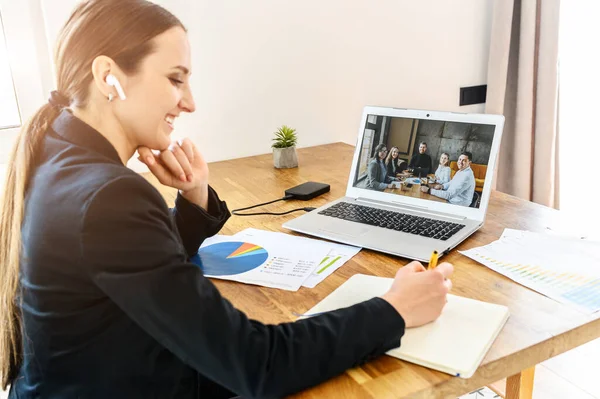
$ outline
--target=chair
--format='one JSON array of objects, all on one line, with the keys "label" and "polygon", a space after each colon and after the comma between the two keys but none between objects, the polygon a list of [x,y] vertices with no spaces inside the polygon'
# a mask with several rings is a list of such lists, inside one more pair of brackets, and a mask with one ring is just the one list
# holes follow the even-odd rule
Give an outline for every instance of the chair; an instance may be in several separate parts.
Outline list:
[{"label": "chair", "polygon": [[476,191],[474,191],[473,198],[471,204],[470,203],[469,207],[477,208],[479,206],[480,198],[480,194]]},{"label": "chair", "polygon": [[399,159],[398,162],[398,169],[400,172],[404,172],[408,167],[408,162],[402,159]]}]

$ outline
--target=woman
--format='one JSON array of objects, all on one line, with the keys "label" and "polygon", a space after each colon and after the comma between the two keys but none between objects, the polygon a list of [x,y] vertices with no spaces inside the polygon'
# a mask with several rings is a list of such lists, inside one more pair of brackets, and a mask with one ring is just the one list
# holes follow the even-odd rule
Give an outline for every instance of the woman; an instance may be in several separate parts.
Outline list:
[{"label": "woman", "polygon": [[394,146],[390,150],[386,158],[385,163],[387,170],[387,175],[393,178],[396,178],[398,174],[402,172],[400,168],[400,161],[398,158],[399,153],[399,149]]},{"label": "woman", "polygon": [[[405,328],[430,322],[440,314],[450,285],[440,274],[446,277],[452,272],[451,264],[426,272],[418,262],[399,270],[390,292],[352,307],[292,323],[271,326],[250,320],[223,298],[198,267],[188,261],[205,238],[216,233],[230,216],[226,206],[208,184],[209,171],[202,155],[191,141],[171,142],[170,136],[176,116],[196,109],[190,89],[190,51],[185,29],[178,19],[158,5],[142,0],[89,0],[78,5],[61,32],[56,55],[57,90],[23,128],[11,155],[0,218],[0,376],[4,390],[11,383],[9,398],[57,397],[66,398],[217,398],[238,395],[263,398],[278,397],[307,388],[397,346]],[[124,166],[136,150],[160,183],[180,190],[171,212],[160,194],[143,178]]]},{"label": "woman", "polygon": [[440,157],[439,165],[435,173],[436,183],[440,184],[444,184],[449,182],[451,178],[451,170],[449,166],[449,154],[444,152]]},{"label": "woman", "polygon": [[388,176],[387,168],[384,161],[386,159],[387,149],[385,144],[382,143],[376,146],[373,158],[368,164],[367,177],[367,188],[375,190],[382,191],[387,188],[391,188],[394,186],[390,183],[398,179]]}]

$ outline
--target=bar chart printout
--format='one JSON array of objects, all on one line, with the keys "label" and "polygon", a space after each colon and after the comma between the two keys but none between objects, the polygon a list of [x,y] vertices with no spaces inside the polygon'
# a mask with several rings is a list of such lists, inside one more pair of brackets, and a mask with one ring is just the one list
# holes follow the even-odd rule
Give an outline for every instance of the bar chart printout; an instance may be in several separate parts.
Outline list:
[{"label": "bar chart printout", "polygon": [[600,242],[561,237],[524,231],[506,229],[501,238],[493,243],[461,252],[463,254],[518,283],[560,302],[566,304],[586,313],[593,313],[600,310]]}]

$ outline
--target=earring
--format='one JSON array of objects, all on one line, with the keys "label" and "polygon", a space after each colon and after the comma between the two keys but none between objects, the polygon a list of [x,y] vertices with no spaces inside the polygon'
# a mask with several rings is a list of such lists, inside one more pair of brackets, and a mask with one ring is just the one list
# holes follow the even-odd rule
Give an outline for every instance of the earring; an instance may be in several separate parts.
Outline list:
[{"label": "earring", "polygon": [[112,102],[114,98],[114,97],[113,93],[109,93],[108,96],[108,102]]}]

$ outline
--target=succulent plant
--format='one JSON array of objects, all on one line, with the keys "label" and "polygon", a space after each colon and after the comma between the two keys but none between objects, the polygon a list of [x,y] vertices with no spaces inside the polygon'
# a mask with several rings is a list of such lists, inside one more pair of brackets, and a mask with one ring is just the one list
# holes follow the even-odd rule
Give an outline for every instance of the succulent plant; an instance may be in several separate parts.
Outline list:
[{"label": "succulent plant", "polygon": [[296,131],[297,130],[283,124],[275,133],[275,138],[273,138],[274,143],[272,144],[272,148],[286,148],[295,146],[297,142],[297,136]]}]

